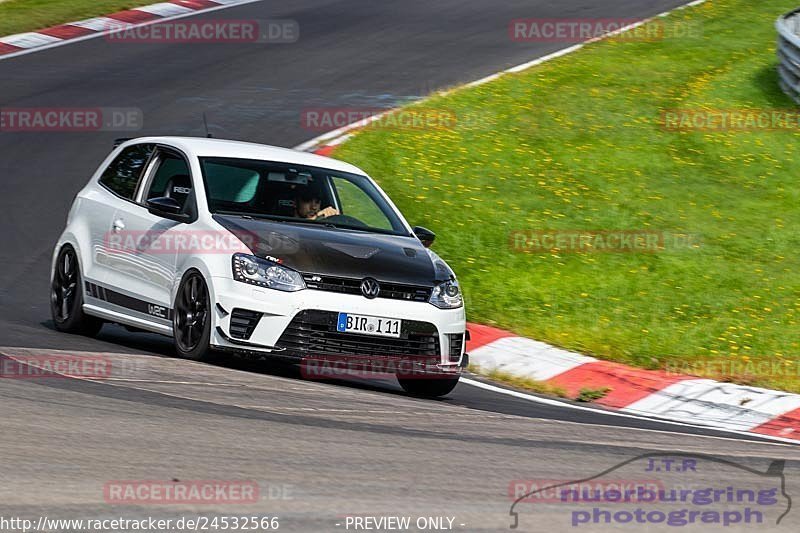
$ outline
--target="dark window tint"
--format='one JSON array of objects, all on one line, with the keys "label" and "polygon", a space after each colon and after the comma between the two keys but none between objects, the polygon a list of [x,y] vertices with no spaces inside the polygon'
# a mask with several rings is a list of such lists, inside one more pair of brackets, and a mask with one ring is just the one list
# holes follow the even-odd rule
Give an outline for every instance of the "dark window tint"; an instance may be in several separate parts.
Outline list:
[{"label": "dark window tint", "polygon": [[189,181],[190,172],[187,162],[181,158],[170,155],[165,155],[160,158],[159,165],[152,180],[146,199],[168,196],[169,182],[174,178],[179,176],[187,178],[183,181]]},{"label": "dark window tint", "polygon": [[167,197],[175,199],[183,209],[192,191],[192,184],[188,165],[183,158],[173,156],[169,154],[163,154],[160,158],[159,165],[152,180],[150,188],[145,199],[151,199],[161,197]]},{"label": "dark window tint", "polygon": [[346,229],[403,235],[407,233],[397,214],[367,177],[315,167],[307,167],[286,163],[228,158],[200,158],[209,207],[211,213],[235,214],[277,219],[289,222],[295,221],[319,223],[322,227]]},{"label": "dark window tint", "polygon": [[154,145],[148,144],[130,146],[123,150],[104,172],[100,179],[100,183],[123,198],[134,199],[136,188],[142,172],[154,149]]}]

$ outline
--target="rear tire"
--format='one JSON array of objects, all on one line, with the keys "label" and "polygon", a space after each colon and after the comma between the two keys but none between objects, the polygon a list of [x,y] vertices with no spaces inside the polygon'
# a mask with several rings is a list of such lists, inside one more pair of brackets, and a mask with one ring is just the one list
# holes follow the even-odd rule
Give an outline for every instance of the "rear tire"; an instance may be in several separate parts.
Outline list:
[{"label": "rear tire", "polygon": [[179,287],[176,297],[173,315],[173,333],[175,349],[179,357],[198,361],[212,359],[213,355],[210,345],[210,334],[212,317],[209,293],[205,280],[199,271],[193,270],[186,274]]},{"label": "rear tire", "polygon": [[444,396],[448,394],[455,388],[459,381],[459,377],[451,378],[432,379],[418,378],[405,378],[397,377],[398,381],[401,387],[408,393],[417,396],[429,397],[431,398]]},{"label": "rear tire", "polygon": [[57,258],[51,281],[50,301],[51,313],[56,330],[67,333],[94,336],[99,332],[103,324],[101,319],[87,315],[83,311],[83,282],[77,257],[74,248],[70,245],[65,245],[61,249]]}]

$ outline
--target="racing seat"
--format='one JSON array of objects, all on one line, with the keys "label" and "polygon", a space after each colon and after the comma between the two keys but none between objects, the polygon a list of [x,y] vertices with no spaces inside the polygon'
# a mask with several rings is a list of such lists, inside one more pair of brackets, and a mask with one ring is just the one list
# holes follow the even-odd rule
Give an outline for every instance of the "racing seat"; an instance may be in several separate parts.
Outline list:
[{"label": "racing seat", "polygon": [[261,191],[260,200],[260,207],[270,214],[280,216],[293,217],[295,213],[297,192],[294,185],[279,183],[270,183]]},{"label": "racing seat", "polygon": [[174,175],[168,180],[164,195],[177,201],[181,206],[182,211],[185,208],[186,202],[192,191],[192,185],[190,176],[185,174],[177,174],[179,175]]}]

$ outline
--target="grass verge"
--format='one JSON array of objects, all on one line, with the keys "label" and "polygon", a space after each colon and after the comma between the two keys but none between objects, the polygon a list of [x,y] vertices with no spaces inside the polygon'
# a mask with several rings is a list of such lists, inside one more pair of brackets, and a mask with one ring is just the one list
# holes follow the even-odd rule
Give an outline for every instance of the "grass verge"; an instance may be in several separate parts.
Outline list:
[{"label": "grass verge", "polygon": [[468,370],[472,373],[509,386],[518,389],[544,395],[567,398],[567,394],[565,390],[559,387],[553,386],[541,381],[521,377],[495,369],[485,371],[476,365],[470,365]]},{"label": "grass verge", "polygon": [[134,7],[156,3],[155,0],[126,1],[116,0],[7,0],[0,3],[0,36],[8,35],[45,28],[63,23],[99,16]]},{"label": "grass verge", "polygon": [[[796,6],[796,0],[715,0],[675,13],[657,24],[685,25],[691,33],[647,40],[613,39],[589,45],[578,52],[517,74],[503,76],[485,85],[433,96],[421,105],[456,116],[454,125],[436,128],[370,126],[336,149],[336,156],[363,168],[376,177],[413,224],[425,225],[438,234],[435,250],[453,265],[465,290],[469,320],[507,329],[572,350],[646,368],[678,368],[693,374],[800,392],[800,231],[800,186],[797,175],[798,129],[731,131],[668,131],[661,122],[665,110],[787,110],[795,107],[777,88],[774,19]],[[511,245],[515,231],[653,231],[666,236],[662,248],[652,253],[604,253],[551,249],[520,253]]]}]

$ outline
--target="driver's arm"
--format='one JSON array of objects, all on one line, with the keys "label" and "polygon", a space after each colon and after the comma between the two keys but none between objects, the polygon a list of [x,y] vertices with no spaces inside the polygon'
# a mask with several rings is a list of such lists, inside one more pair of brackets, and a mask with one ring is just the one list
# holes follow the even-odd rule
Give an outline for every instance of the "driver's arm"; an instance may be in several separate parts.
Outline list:
[{"label": "driver's arm", "polygon": [[338,215],[341,213],[335,208],[330,206],[321,210],[316,214],[315,218],[325,218]]}]

